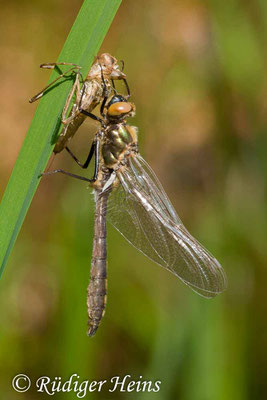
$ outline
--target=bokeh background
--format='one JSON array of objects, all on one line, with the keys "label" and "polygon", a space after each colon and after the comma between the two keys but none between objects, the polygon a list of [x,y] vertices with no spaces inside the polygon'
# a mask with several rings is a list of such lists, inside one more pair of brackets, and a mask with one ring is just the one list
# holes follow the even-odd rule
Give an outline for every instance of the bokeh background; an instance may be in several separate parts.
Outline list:
[{"label": "bokeh background", "polygon": [[[97,334],[92,340],[87,337],[86,289],[88,284],[93,230],[94,199],[86,184],[59,175],[42,180],[0,283],[0,387],[1,399],[36,399],[49,397],[33,389],[20,395],[11,389],[11,379],[18,373],[27,373],[33,382],[40,376],[61,377],[63,381],[75,372],[83,379],[103,379],[130,374],[132,378],[163,382],[159,393],[109,393],[105,391],[89,394],[92,399],[137,399],[230,400],[262,399],[266,397],[267,367],[267,334],[266,330],[267,296],[267,213],[266,206],[267,142],[266,132],[267,88],[266,68],[267,2],[260,0],[244,2],[236,0],[220,1],[137,0],[123,2],[100,51],[109,52],[123,61],[138,113],[131,123],[139,127],[140,151],[155,170],[179,214],[191,233],[217,257],[228,273],[229,289],[212,301],[199,297],[172,275],[152,263],[134,249],[112,227],[108,225],[108,302],[105,316]],[[28,103],[28,99],[47,83],[48,72],[39,69],[38,64],[56,60],[82,2],[77,0],[11,0],[1,5],[0,23],[1,77],[0,116],[1,154],[0,189],[3,193],[36,106]],[[88,120],[70,146],[83,160],[97,125]],[[79,171],[66,153],[53,160],[51,168],[61,167],[73,172]],[[57,399],[76,398],[74,393],[57,393]]]}]

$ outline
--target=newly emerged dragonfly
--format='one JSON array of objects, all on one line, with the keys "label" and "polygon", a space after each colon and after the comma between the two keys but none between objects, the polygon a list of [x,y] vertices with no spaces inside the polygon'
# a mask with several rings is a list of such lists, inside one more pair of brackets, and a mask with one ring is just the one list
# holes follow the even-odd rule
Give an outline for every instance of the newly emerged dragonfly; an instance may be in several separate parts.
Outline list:
[{"label": "newly emerged dragonfly", "polygon": [[88,111],[82,113],[100,122],[100,127],[96,135],[85,164],[81,164],[71,152],[72,157],[83,167],[87,167],[94,154],[95,158],[95,164],[94,177],[90,179],[61,170],[50,171],[46,174],[52,174],[58,172],[89,182],[94,191],[96,204],[91,272],[87,301],[89,320],[88,336],[93,336],[97,329],[103,316],[106,303],[106,261],[107,257],[106,244],[106,217],[121,234],[134,246],[145,255],[155,262],[168,270],[178,277],[193,290],[204,297],[211,298],[224,291],[226,287],[226,276],[220,264],[185,228],[170,202],[159,181],[151,168],[141,156],[138,151],[137,134],[137,128],[127,124],[127,118],[135,115],[135,106],[124,97],[120,95],[114,95],[101,109],[101,119]]},{"label": "newly emerged dragonfly", "polygon": [[[72,67],[60,75],[52,82],[29,100],[30,104],[42,97],[45,92],[60,79],[72,71],[76,71],[76,76],[74,84],[67,98],[62,114],[62,122],[64,125],[54,148],[54,153],[59,153],[66,147],[68,142],[75,134],[80,126],[84,121],[86,117],[80,110],[81,109],[91,112],[102,101],[110,96],[115,90],[114,80],[123,80],[128,94],[127,99],[130,94],[128,85],[126,80],[126,76],[122,71],[115,57],[105,52],[99,56],[97,56],[81,87],[80,85],[81,73],[80,71],[81,67],[75,64],[62,62],[58,63],[51,63],[43,64],[39,67],[47,69],[53,69],[57,66],[62,65],[67,65]],[[68,112],[74,94],[76,92],[75,101],[69,113]]]}]

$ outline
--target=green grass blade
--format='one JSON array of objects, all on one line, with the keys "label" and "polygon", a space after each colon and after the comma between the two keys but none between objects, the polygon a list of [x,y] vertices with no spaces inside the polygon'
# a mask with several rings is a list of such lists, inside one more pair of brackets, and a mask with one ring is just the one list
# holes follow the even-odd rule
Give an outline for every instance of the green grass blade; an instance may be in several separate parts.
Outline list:
[{"label": "green grass blade", "polygon": [[[44,170],[51,153],[61,125],[61,114],[67,94],[73,82],[67,80],[48,92],[40,102],[10,178],[0,206],[0,277],[12,249],[32,199],[40,180],[39,176]],[[120,4],[122,0],[85,0],[77,17],[60,55],[58,61],[72,62],[81,66],[84,77],[92,63],[94,57],[97,53]],[[50,81],[57,76],[56,72],[52,72]]]}]

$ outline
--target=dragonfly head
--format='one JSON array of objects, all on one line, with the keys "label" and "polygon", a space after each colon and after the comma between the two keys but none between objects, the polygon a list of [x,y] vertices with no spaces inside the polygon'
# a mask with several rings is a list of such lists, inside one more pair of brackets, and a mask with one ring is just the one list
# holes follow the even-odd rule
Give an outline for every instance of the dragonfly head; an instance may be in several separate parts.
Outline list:
[{"label": "dragonfly head", "polygon": [[121,121],[125,119],[126,118],[133,116],[135,113],[135,105],[132,103],[128,102],[126,98],[121,95],[114,95],[110,100],[106,107],[106,114],[108,119],[115,121]]}]

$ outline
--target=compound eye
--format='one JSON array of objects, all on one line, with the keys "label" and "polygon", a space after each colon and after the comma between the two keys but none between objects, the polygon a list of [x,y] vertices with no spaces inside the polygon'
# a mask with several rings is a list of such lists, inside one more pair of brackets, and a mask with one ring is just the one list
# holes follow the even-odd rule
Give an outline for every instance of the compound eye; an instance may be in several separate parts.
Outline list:
[{"label": "compound eye", "polygon": [[132,112],[132,107],[131,103],[123,102],[118,102],[110,105],[108,109],[108,115],[112,117],[116,117],[121,115],[129,113],[131,110]]}]

